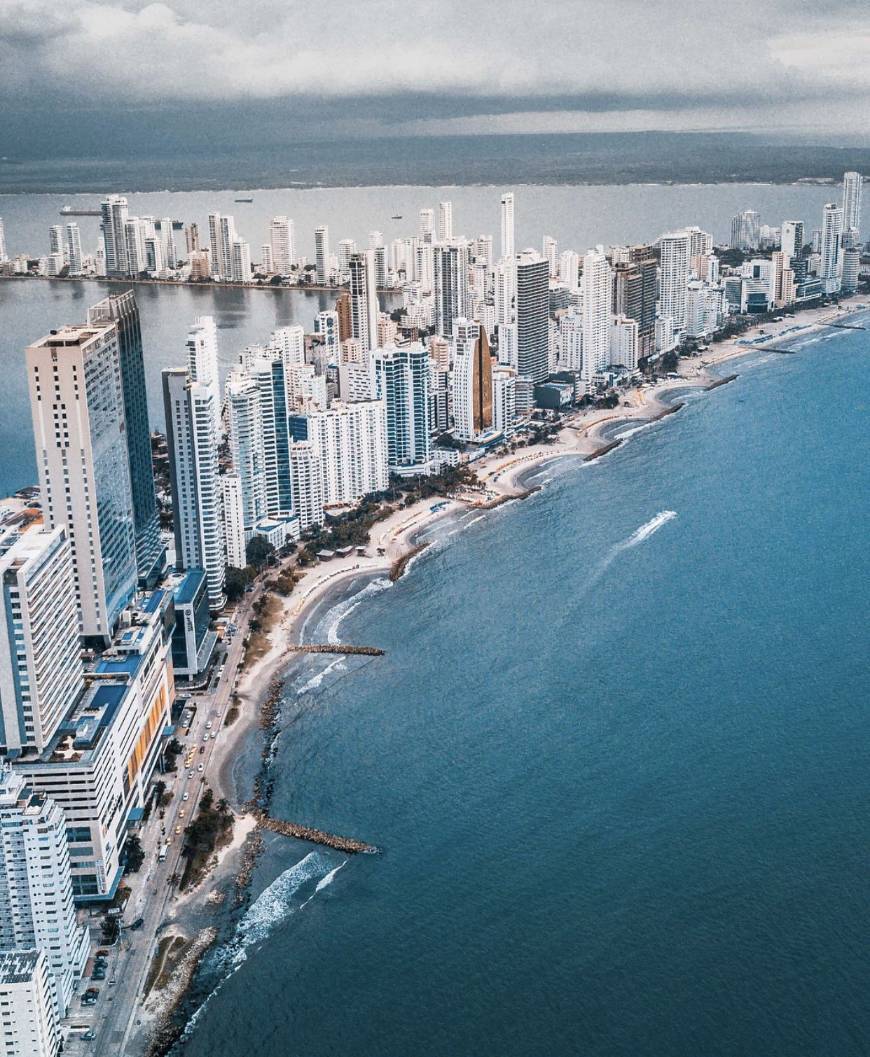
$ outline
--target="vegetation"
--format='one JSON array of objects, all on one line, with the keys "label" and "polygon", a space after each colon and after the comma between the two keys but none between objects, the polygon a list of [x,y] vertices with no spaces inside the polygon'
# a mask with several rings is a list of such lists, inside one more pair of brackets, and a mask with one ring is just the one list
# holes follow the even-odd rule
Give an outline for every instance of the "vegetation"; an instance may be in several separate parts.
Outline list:
[{"label": "vegetation", "polygon": [[124,846],[125,860],[124,873],[138,873],[145,859],[145,853],[138,835],[133,834],[128,837]]},{"label": "vegetation", "polygon": [[231,834],[233,825],[233,816],[226,799],[221,799],[215,805],[212,789],[205,788],[196,817],[187,828],[185,832],[185,843],[182,854],[186,861],[180,884],[182,890],[198,883],[206,873],[210,859],[215,850],[228,840]]},{"label": "vegetation", "polygon": [[369,542],[371,529],[376,522],[385,518],[392,512],[392,508],[384,505],[376,495],[362,501],[359,506],[335,519],[330,528],[315,525],[310,528],[303,538],[304,545],[299,553],[298,562],[304,565],[316,561],[317,552],[322,549],[334,550],[348,546],[364,546]]},{"label": "vegetation", "polygon": [[227,567],[225,577],[225,583],[224,587],[227,599],[231,602],[237,601],[244,593],[246,588],[251,581],[248,571],[248,568],[244,569],[239,569],[235,567]]},{"label": "vegetation", "polygon": [[246,557],[250,567],[253,567],[258,573],[271,559],[275,550],[274,546],[263,537],[255,534],[248,543],[246,549]]}]

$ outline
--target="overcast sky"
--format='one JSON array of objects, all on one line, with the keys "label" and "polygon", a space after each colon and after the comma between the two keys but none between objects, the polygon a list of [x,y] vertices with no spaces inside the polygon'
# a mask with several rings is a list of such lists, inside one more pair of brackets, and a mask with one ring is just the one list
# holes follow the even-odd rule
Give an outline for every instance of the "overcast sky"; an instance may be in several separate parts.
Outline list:
[{"label": "overcast sky", "polygon": [[564,0],[560,3],[531,0],[402,0],[165,0],[0,0],[0,61],[5,105],[19,110],[180,106],[286,101],[287,112],[337,134],[391,132],[449,133],[663,129],[761,129],[812,134],[829,131],[847,141],[864,138],[870,83],[870,22],[866,0],[832,0],[824,4],[802,0],[695,0]]}]

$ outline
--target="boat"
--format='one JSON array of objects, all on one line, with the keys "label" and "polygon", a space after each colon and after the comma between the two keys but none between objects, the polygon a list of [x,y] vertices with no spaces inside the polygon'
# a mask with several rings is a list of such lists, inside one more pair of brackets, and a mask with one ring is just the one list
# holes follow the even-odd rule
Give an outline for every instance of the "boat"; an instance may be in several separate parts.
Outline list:
[{"label": "boat", "polygon": [[253,197],[236,197],[233,202],[240,203],[253,203]]},{"label": "boat", "polygon": [[403,219],[402,215],[398,214],[397,215],[393,215],[391,219],[395,220],[402,219]]}]

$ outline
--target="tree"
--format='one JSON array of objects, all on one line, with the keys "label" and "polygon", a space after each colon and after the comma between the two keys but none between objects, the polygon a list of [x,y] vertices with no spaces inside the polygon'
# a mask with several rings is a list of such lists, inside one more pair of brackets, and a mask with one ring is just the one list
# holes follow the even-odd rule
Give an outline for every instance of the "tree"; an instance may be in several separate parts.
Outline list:
[{"label": "tree", "polygon": [[247,545],[246,552],[246,556],[248,563],[258,571],[268,562],[274,552],[274,547],[270,542],[260,535],[254,535]]},{"label": "tree", "polygon": [[141,867],[144,861],[145,855],[140,838],[135,834],[128,837],[124,848],[126,857],[125,872],[133,873],[137,873]]},{"label": "tree", "polygon": [[240,569],[233,567],[227,567],[225,575],[225,582],[224,587],[227,598],[230,602],[235,601],[242,596],[249,582],[249,578],[245,570]]}]

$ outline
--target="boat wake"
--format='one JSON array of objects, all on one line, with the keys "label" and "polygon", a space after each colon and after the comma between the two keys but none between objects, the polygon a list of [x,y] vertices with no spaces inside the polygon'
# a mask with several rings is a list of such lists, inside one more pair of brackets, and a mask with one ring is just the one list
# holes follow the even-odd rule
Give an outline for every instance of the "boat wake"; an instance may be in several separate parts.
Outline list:
[{"label": "boat wake", "polygon": [[676,511],[665,510],[659,513],[649,521],[640,527],[629,537],[617,546],[620,551],[636,546],[647,539],[660,529],[666,523],[677,517]]}]

